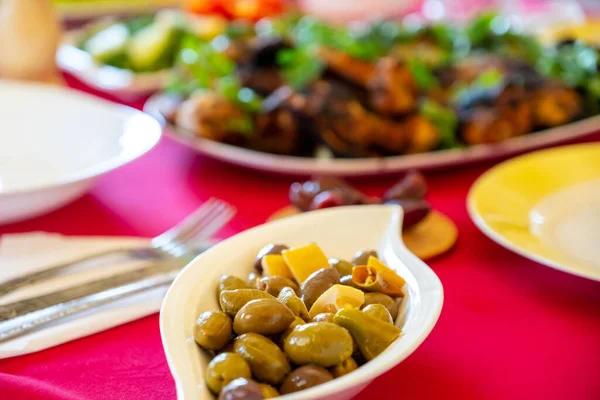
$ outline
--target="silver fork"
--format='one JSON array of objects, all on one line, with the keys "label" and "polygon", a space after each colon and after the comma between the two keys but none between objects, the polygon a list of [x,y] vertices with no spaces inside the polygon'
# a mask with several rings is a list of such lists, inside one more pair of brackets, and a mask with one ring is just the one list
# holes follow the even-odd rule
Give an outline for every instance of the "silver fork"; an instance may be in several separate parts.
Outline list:
[{"label": "silver fork", "polygon": [[202,248],[206,246],[208,240],[234,216],[236,211],[234,207],[219,199],[211,198],[183,220],[172,228],[151,240],[150,245],[137,248],[118,248],[100,252],[68,262],[54,265],[37,272],[28,274],[12,279],[0,284],[0,296],[10,293],[22,287],[35,284],[52,277],[56,276],[69,269],[89,261],[107,256],[120,255],[135,259],[146,259],[170,257],[177,257],[189,252],[189,248]]}]

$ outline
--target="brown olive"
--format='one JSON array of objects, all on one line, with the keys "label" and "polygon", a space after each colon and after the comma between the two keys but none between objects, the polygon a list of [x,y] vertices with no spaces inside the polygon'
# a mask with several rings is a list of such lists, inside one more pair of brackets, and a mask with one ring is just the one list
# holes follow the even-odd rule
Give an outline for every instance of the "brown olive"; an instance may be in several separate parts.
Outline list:
[{"label": "brown olive", "polygon": [[287,394],[307,389],[316,386],[334,379],[333,375],[325,368],[315,365],[304,365],[291,372],[284,381],[280,389],[281,394]]},{"label": "brown olive", "polygon": [[332,268],[323,268],[312,273],[302,284],[300,288],[301,298],[308,310],[310,310],[315,301],[328,289],[335,284],[340,284],[340,276],[336,269]]},{"label": "brown olive", "polygon": [[283,288],[288,287],[293,288],[294,292],[298,293],[299,288],[297,284],[291,280],[287,278],[279,276],[265,276],[260,279],[258,283],[258,289],[266,292],[276,297],[278,296],[280,292]]},{"label": "brown olive", "polygon": [[249,302],[242,307],[237,313],[234,319],[233,326],[234,332],[239,335],[250,332],[257,333],[268,336],[275,335],[284,331],[293,322],[295,317],[292,311],[285,305],[275,299],[257,299]]},{"label": "brown olive", "polygon": [[280,255],[283,250],[289,249],[289,247],[285,245],[281,244],[268,244],[261,249],[258,253],[254,265],[254,267],[257,272],[261,274],[263,273],[262,258],[267,255]]},{"label": "brown olive", "polygon": [[351,275],[345,275],[347,276],[342,276],[340,279],[340,283],[343,285],[350,286],[356,289],[363,290],[357,283],[353,280]]},{"label": "brown olive", "polygon": [[338,272],[340,276],[351,275],[352,273],[352,269],[353,267],[351,263],[347,261],[335,258],[331,258],[333,259],[329,259],[329,263],[330,267],[335,268]]},{"label": "brown olive", "polygon": [[338,178],[332,177],[319,177],[309,180],[303,183],[295,182],[290,186],[289,193],[289,199],[291,203],[303,211],[310,211],[312,202],[317,195],[326,190],[337,188],[343,188],[349,186],[346,182]]},{"label": "brown olive", "polygon": [[363,308],[369,305],[374,304],[380,304],[386,307],[390,314],[393,320],[395,320],[397,316],[398,312],[398,305],[395,300],[391,297],[385,294],[381,293],[365,293],[364,299]]},{"label": "brown olive", "polygon": [[262,383],[258,384],[260,385],[264,400],[265,399],[267,399],[279,397],[279,393],[273,386],[266,384]]},{"label": "brown olive", "polygon": [[368,260],[370,256],[376,257],[377,258],[378,256],[376,251],[374,250],[362,250],[364,251],[359,251],[355,254],[353,258],[352,263],[354,266],[359,265],[367,265]]},{"label": "brown olive", "polygon": [[391,200],[420,199],[424,199],[427,193],[427,184],[424,176],[417,171],[410,171],[393,186],[385,192],[382,198],[383,202]]},{"label": "brown olive", "polygon": [[249,273],[246,283],[247,283],[247,287],[251,289],[258,289],[258,283],[261,277],[262,276],[258,273],[254,271],[253,271]]},{"label": "brown olive", "polygon": [[331,371],[334,377],[337,378],[352,372],[358,368],[358,366],[355,360],[351,357],[339,364],[331,368]]},{"label": "brown olive", "polygon": [[334,318],[335,313],[321,313],[312,318],[311,322],[328,322],[332,323]]},{"label": "brown olive", "polygon": [[394,322],[388,310],[384,305],[378,304],[369,304],[361,310],[365,313],[381,320],[388,323],[393,324]]},{"label": "brown olive", "polygon": [[231,275],[227,275],[225,274],[220,277],[219,282],[217,289],[217,295],[220,295],[221,292],[225,290],[232,290],[239,289],[248,288],[247,284],[241,279]]},{"label": "brown olive", "polygon": [[212,359],[208,365],[206,372],[206,384],[213,393],[218,394],[226,384],[238,378],[251,378],[251,371],[248,364],[239,354],[233,353],[221,353]]},{"label": "brown olive", "polygon": [[402,229],[404,231],[412,227],[417,224],[425,218],[430,212],[432,208],[425,200],[415,199],[407,199],[403,200],[389,200],[384,204],[395,204],[399,205],[403,208],[404,214]]},{"label": "brown olive", "polygon": [[239,378],[228,383],[222,390],[217,400],[261,400],[264,398],[259,384],[251,379]]},{"label": "brown olive", "polygon": [[218,310],[212,310],[203,313],[199,316],[194,327],[194,339],[198,345],[205,349],[210,350],[217,351],[224,347],[231,339],[232,335],[232,322],[230,317],[226,314]]},{"label": "brown olive", "polygon": [[259,334],[253,333],[247,333],[235,338],[234,345],[235,352],[241,355],[249,365],[253,375],[259,381],[273,385],[277,385],[281,383],[285,377],[291,370],[291,368],[286,356],[283,352],[277,345],[267,338]]}]

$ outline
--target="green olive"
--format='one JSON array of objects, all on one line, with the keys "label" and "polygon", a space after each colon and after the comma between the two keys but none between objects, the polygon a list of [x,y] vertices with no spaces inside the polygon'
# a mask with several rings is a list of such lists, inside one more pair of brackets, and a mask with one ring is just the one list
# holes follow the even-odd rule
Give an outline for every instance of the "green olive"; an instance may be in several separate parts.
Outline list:
[{"label": "green olive", "polygon": [[374,250],[362,250],[364,251],[359,251],[355,254],[353,258],[352,263],[354,266],[359,265],[367,265],[368,259],[372,256],[377,258],[378,256],[376,251]]},{"label": "green olive", "polygon": [[281,244],[268,244],[259,251],[256,258],[255,262],[254,267],[257,272],[261,274],[263,273],[262,260],[264,256],[269,255],[278,255],[282,254],[283,250],[289,249],[289,247],[285,245]]},{"label": "green olive", "polygon": [[258,283],[258,289],[266,292],[276,297],[277,297],[283,288],[287,287],[292,288],[294,292],[298,292],[299,288],[297,284],[291,280],[287,278],[279,276],[265,276],[260,279]]},{"label": "green olive", "polygon": [[330,313],[327,312],[318,314],[313,318],[312,318],[311,322],[328,322],[333,323],[334,313]]},{"label": "green olive", "polygon": [[280,292],[278,296],[278,300],[284,304],[297,316],[305,320],[305,321],[309,319],[309,314],[305,304],[296,294],[296,292],[290,287],[284,287]]},{"label": "green olive", "polygon": [[248,288],[253,289],[258,289],[258,283],[261,277],[262,276],[258,273],[254,271],[253,271],[248,274],[248,277],[246,283]]},{"label": "green olive", "polygon": [[273,296],[263,291],[256,289],[238,289],[234,290],[226,290],[221,293],[219,299],[221,308],[228,316],[234,317],[243,306],[252,300],[263,299],[276,299]]},{"label": "green olive", "polygon": [[233,341],[231,341],[225,345],[219,352],[221,353],[228,352],[234,352],[233,343]]},{"label": "green olive", "polygon": [[326,369],[316,365],[304,365],[291,372],[284,381],[281,387],[281,394],[287,394],[307,389],[316,386],[334,379],[333,375]]},{"label": "green olive", "polygon": [[390,324],[393,324],[394,322],[388,310],[384,305],[378,304],[372,304],[362,308],[362,312],[372,316]]},{"label": "green olive", "polygon": [[340,284],[340,276],[336,269],[332,268],[323,268],[311,274],[302,284],[300,288],[301,298],[308,310],[310,310],[315,301],[328,289],[335,284]]},{"label": "green olive", "polygon": [[264,399],[267,399],[279,397],[279,392],[272,386],[267,384],[261,383],[259,383],[262,393]]},{"label": "green olive", "polygon": [[382,352],[394,341],[401,335],[402,331],[393,325],[365,313],[357,309],[349,308],[345,308],[338,311],[334,318],[334,323],[348,330],[359,347],[360,351],[367,361],[370,361]]},{"label": "green olive", "polygon": [[225,290],[231,290],[248,288],[247,284],[241,279],[231,275],[227,275],[225,274],[220,277],[219,282],[217,289],[217,295],[220,295],[221,292]]},{"label": "green olive", "polygon": [[396,319],[398,312],[398,305],[396,301],[391,297],[385,294],[381,293],[365,293],[364,299],[363,308],[369,305],[374,304],[380,304],[386,307],[390,314],[393,320],[397,320]]},{"label": "green olive", "polygon": [[275,299],[257,299],[249,302],[240,309],[234,318],[233,327],[234,332],[239,335],[250,332],[258,333],[268,336],[275,335],[284,331],[291,324],[295,317],[292,311],[285,305]]},{"label": "green olive", "polygon": [[203,313],[199,316],[194,327],[194,339],[198,345],[205,349],[210,350],[217,351],[224,347],[231,339],[232,335],[232,322],[230,317],[224,313],[218,310],[212,310]]},{"label": "green olive", "polygon": [[262,390],[259,384],[251,379],[239,378],[232,381],[223,388],[217,400],[262,400],[263,398]]},{"label": "green olive", "polygon": [[353,266],[350,262],[343,260],[335,258],[331,258],[333,259],[329,259],[329,263],[330,267],[335,268],[338,272],[340,276],[342,276],[351,275]]},{"label": "green olive", "polygon": [[307,324],[296,326],[292,332],[285,338],[284,350],[292,362],[299,365],[310,364],[316,364],[325,367],[331,367],[341,362],[352,355],[352,337],[345,329],[332,323],[324,322],[313,322]]},{"label": "green olive", "polygon": [[352,372],[358,368],[358,366],[355,360],[351,357],[339,364],[330,369],[332,373],[335,378],[345,375],[351,372]]},{"label": "green olive", "polygon": [[213,393],[218,394],[226,384],[238,378],[251,378],[251,371],[248,364],[239,354],[233,353],[221,353],[212,359],[208,365],[206,372],[206,384]]},{"label": "green olive", "polygon": [[295,327],[295,326],[302,325],[306,323],[302,318],[296,316],[294,320],[287,329],[280,334],[278,343],[282,349],[284,346],[285,340],[290,333],[292,332]]},{"label": "green olive", "polygon": [[285,377],[291,370],[290,365],[284,353],[277,345],[267,338],[259,334],[253,333],[246,333],[235,339],[234,346],[235,352],[241,355],[250,366],[253,376],[260,381],[266,383],[276,386],[282,382]]}]

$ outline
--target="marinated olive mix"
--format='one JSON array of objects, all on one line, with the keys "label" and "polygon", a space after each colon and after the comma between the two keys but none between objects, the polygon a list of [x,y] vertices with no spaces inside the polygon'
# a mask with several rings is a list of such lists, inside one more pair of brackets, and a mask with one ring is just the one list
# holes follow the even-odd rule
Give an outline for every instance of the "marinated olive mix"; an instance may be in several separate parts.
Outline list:
[{"label": "marinated olive mix", "polygon": [[198,316],[194,329],[194,339],[199,346],[214,356],[207,367],[205,381],[208,388],[221,400],[247,399],[254,400],[266,399],[311,388],[352,372],[381,353],[401,335],[402,331],[393,324],[398,314],[398,305],[404,295],[404,280],[379,260],[375,251],[365,250],[355,253],[352,262],[337,258],[327,258],[319,246],[314,243],[292,249],[282,244],[269,244],[259,251],[249,277],[223,275],[216,286],[220,309],[206,311]]}]

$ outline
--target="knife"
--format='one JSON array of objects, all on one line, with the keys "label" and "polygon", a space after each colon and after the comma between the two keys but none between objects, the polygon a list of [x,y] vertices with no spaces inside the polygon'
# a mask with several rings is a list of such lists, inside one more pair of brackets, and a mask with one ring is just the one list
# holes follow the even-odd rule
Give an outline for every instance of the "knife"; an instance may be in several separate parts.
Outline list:
[{"label": "knife", "polygon": [[[37,308],[25,314],[20,314],[12,318],[3,320],[0,324],[0,343],[16,338],[55,321],[86,311],[144,292],[163,286],[170,285],[181,269],[195,257],[189,255],[161,261],[148,267],[92,282],[47,295],[38,297],[35,303]],[[57,303],[57,299],[68,299],[73,298]],[[25,306],[20,306],[20,311],[25,310]],[[46,302],[41,302],[44,297]],[[8,313],[8,309],[4,310]]]},{"label": "knife", "polygon": [[0,323],[31,312],[80,298],[112,288],[130,284],[158,274],[165,273],[174,270],[178,270],[191,261],[194,257],[186,256],[185,256],[158,261],[146,267],[118,274],[105,278],[36,297],[26,299],[0,306]]}]

